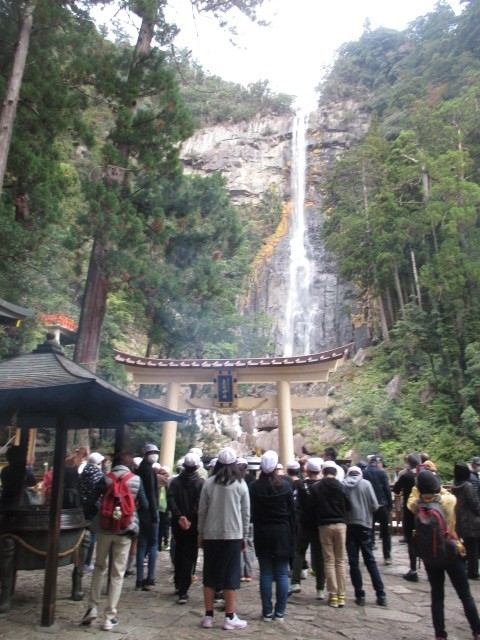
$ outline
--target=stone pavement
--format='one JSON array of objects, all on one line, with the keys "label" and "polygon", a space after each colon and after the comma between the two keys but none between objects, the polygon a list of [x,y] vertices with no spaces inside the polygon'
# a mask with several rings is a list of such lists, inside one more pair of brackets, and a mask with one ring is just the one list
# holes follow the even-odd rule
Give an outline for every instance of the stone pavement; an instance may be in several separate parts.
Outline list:
[{"label": "stone pavement", "polygon": [[[71,567],[59,568],[55,623],[52,627],[44,628],[39,626],[42,601],[43,571],[19,571],[11,612],[0,617],[0,639],[33,640],[49,637],[58,640],[83,640],[111,634],[113,640],[221,640],[235,635],[245,638],[272,638],[283,635],[295,640],[328,640],[337,639],[360,640],[404,640],[433,639],[429,603],[429,588],[424,571],[420,570],[420,583],[408,583],[400,577],[408,568],[406,545],[400,544],[398,536],[393,536],[393,564],[385,567],[380,560],[380,569],[385,582],[388,599],[388,608],[377,607],[367,572],[363,571],[368,603],[362,608],[354,604],[353,591],[347,580],[347,595],[345,609],[333,609],[315,598],[315,579],[310,576],[302,584],[302,592],[289,597],[284,623],[266,623],[261,620],[257,569],[252,583],[245,583],[237,594],[237,609],[239,616],[248,620],[248,626],[241,631],[222,631],[223,614],[219,609],[215,615],[213,629],[207,630],[200,627],[203,605],[201,581],[201,558],[198,569],[199,581],[191,586],[189,604],[178,606],[174,593],[168,552],[159,553],[156,590],[148,592],[134,591],[135,577],[126,578],[118,612],[119,625],[111,631],[103,631],[96,622],[84,627],[79,624],[87,603],[69,601],[71,585]],[[450,640],[470,640],[471,636],[461,605],[447,577],[446,586],[446,617]],[[476,601],[480,596],[480,582],[470,582]],[[86,576],[84,586],[88,592],[91,578]]]}]

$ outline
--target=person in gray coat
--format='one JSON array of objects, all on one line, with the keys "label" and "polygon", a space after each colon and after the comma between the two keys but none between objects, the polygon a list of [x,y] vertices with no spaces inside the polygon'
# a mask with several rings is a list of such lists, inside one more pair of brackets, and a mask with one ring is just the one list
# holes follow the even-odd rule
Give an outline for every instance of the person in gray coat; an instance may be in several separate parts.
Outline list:
[{"label": "person in gray coat", "polygon": [[347,522],[346,545],[349,564],[351,581],[355,591],[355,603],[360,606],[365,606],[365,594],[359,562],[359,555],[361,551],[364,563],[370,575],[376,594],[376,603],[380,606],[387,606],[387,600],[384,587],[373,552],[371,531],[373,524],[373,514],[378,508],[377,498],[370,482],[363,478],[361,469],[355,465],[348,469],[347,475],[343,483],[343,488],[351,503],[351,510],[346,513]]}]

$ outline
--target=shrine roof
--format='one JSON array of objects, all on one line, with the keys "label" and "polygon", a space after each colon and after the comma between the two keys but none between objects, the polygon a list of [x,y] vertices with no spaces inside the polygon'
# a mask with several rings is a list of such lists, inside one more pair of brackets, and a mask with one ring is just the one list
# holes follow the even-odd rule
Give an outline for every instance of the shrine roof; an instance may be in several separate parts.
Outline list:
[{"label": "shrine roof", "polygon": [[124,353],[116,350],[114,358],[116,362],[133,367],[153,369],[216,369],[233,368],[238,369],[272,367],[293,367],[319,364],[346,358],[352,354],[354,349],[354,343],[319,353],[287,357],[243,358],[219,359],[188,359],[148,358]]}]

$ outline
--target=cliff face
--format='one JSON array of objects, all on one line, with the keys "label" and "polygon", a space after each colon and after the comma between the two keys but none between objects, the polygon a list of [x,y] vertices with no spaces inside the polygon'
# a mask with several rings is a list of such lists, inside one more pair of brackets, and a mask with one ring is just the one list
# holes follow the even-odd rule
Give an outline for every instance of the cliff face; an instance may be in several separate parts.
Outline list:
[{"label": "cliff face", "polygon": [[[281,225],[274,238],[266,239],[271,249],[257,256],[255,273],[242,303],[244,313],[262,312],[273,320],[272,339],[275,355],[282,355],[285,335],[285,310],[288,293],[289,266],[291,257],[288,230],[291,211],[292,118],[268,117],[234,125],[221,125],[204,129],[198,132],[183,145],[182,156],[186,171],[207,175],[218,170],[225,176],[232,201],[237,206],[258,203],[262,193],[273,186],[284,202],[284,216]],[[333,348],[354,340],[359,347],[367,343],[365,327],[355,327],[352,318],[354,313],[351,286],[339,282],[335,262],[325,249],[322,237],[324,215],[322,211],[323,179],[326,169],[334,163],[339,154],[363,135],[368,125],[368,117],[357,110],[355,103],[344,103],[320,108],[310,115],[308,126],[305,216],[307,231],[314,253],[314,280],[311,304],[314,310],[314,336],[310,351],[317,352]]]}]

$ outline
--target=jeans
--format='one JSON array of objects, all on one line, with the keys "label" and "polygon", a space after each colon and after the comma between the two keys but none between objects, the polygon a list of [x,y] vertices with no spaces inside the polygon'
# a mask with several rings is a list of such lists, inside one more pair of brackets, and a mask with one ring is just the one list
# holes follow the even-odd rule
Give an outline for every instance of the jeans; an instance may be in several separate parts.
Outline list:
[{"label": "jeans", "polygon": [[345,568],[346,524],[342,523],[333,523],[335,524],[320,525],[319,530],[320,540],[323,556],[327,590],[330,594],[341,595],[345,594],[346,581]]},{"label": "jeans", "polygon": [[136,579],[137,583],[142,582],[144,573],[144,561],[148,554],[148,561],[147,580],[154,580],[155,576],[155,568],[158,551],[158,523],[154,524],[151,524],[149,528],[144,530],[140,529],[140,533],[138,537],[137,550],[137,556]]},{"label": "jeans", "polygon": [[444,593],[445,573],[448,575],[455,590],[463,605],[465,614],[473,634],[480,633],[480,621],[475,602],[471,594],[465,566],[464,562],[460,555],[454,561],[445,567],[435,567],[424,565],[431,588],[431,612],[435,635],[439,637],[446,637],[444,606]]},{"label": "jeans", "polygon": [[242,577],[252,577],[253,573],[254,544],[253,543],[253,525],[254,524],[250,523],[248,533],[246,540],[246,548],[242,552]]},{"label": "jeans", "polygon": [[[289,558],[276,556],[258,556],[259,567],[260,571],[260,592],[262,604],[262,616],[269,616],[275,615],[279,617],[283,617],[285,612],[288,595],[289,583],[288,573],[289,569]],[[276,597],[275,610],[273,609],[272,598],[273,582],[276,582]]]},{"label": "jeans", "polygon": [[[380,536],[382,540],[383,559],[391,559],[391,537],[389,517],[390,516],[389,509],[386,505],[381,505],[373,514],[373,525],[377,522],[379,523],[380,532]],[[374,541],[375,535],[374,526],[372,528],[372,544]]]},{"label": "jeans", "polygon": [[359,564],[359,555],[361,551],[364,563],[370,575],[373,587],[378,596],[385,596],[384,585],[379,572],[373,552],[371,537],[371,529],[355,524],[349,524],[347,527],[346,546],[350,570],[350,575],[356,598],[365,597],[365,592],[363,589],[363,582]]}]

